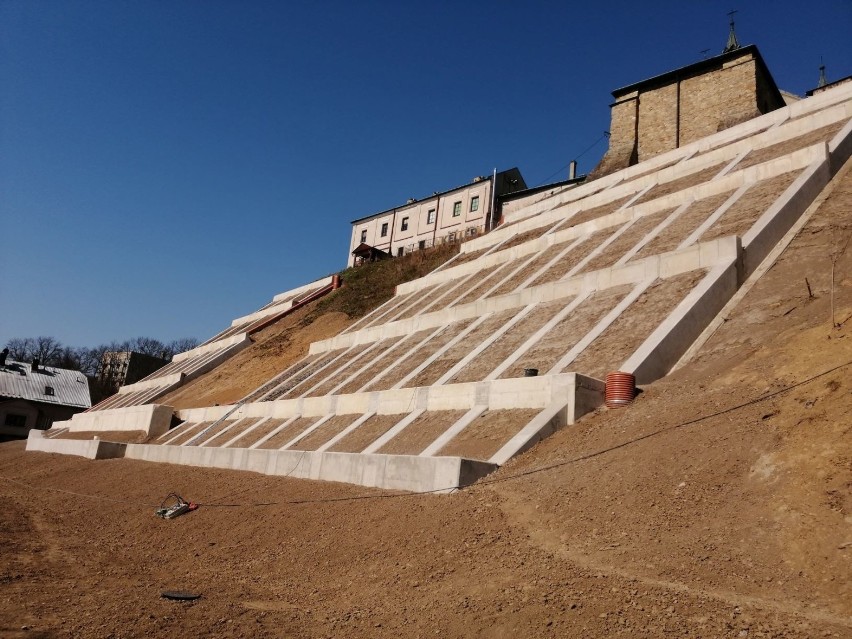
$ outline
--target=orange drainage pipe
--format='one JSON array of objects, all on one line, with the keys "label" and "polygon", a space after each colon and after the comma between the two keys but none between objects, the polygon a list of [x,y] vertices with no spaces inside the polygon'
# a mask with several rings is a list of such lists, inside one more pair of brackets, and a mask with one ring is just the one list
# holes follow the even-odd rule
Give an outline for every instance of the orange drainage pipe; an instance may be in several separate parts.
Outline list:
[{"label": "orange drainage pipe", "polygon": [[617,371],[607,373],[605,383],[605,403],[608,408],[619,408],[627,406],[632,403],[635,395],[635,376],[629,373]]}]

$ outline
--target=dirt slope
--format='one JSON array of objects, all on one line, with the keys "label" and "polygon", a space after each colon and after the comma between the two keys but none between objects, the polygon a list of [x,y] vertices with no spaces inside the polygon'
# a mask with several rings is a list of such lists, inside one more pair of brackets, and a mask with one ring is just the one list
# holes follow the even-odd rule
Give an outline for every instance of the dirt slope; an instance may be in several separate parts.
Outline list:
[{"label": "dirt slope", "polygon": [[332,312],[319,315],[315,311],[319,302],[313,302],[285,317],[254,335],[255,342],[239,353],[208,373],[197,378],[161,398],[156,402],[179,409],[210,406],[236,402],[306,355],[311,342],[332,337],[355,321],[342,312]]},{"label": "dirt slope", "polygon": [[[688,366],[646,389],[631,409],[596,413],[547,440],[474,487],[450,496],[383,496],[352,486],[120,460],[97,461],[25,452],[21,443],[0,444],[0,476],[24,482],[0,481],[0,637],[614,637],[852,637],[852,509],[851,319],[838,328],[830,326],[830,255],[840,250],[852,231],[852,178],[848,172],[811,222]],[[153,507],[172,489],[191,499],[241,506],[207,507],[168,523],[154,518]],[[847,250],[835,265],[837,322],[852,316],[852,251]],[[165,589],[186,589],[204,594],[196,603],[171,603],[158,597]],[[118,501],[96,501],[43,487],[104,496]],[[815,297],[810,299],[803,278],[807,277]]]},{"label": "dirt slope", "polygon": [[345,270],[340,274],[345,287],[297,310],[252,336],[254,343],[216,368],[157,400],[157,403],[180,409],[229,404],[242,398],[306,355],[312,342],[333,337],[393,296],[397,285],[423,276],[455,255],[459,249],[458,244],[446,244],[393,259]]}]

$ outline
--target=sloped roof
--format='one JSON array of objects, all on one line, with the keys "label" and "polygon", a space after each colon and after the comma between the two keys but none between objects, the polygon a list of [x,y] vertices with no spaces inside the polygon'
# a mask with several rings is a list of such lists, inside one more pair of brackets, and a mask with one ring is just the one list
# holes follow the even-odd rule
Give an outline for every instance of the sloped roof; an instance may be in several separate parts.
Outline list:
[{"label": "sloped roof", "polygon": [[372,256],[381,257],[383,256],[390,257],[390,253],[364,243],[362,243],[351,252],[354,256]]},{"label": "sloped roof", "polygon": [[[0,366],[0,397],[17,398],[49,404],[89,408],[91,403],[88,380],[80,371],[41,366],[34,373],[30,364],[8,360],[5,366]],[[47,387],[53,388],[53,394],[47,394]]]}]

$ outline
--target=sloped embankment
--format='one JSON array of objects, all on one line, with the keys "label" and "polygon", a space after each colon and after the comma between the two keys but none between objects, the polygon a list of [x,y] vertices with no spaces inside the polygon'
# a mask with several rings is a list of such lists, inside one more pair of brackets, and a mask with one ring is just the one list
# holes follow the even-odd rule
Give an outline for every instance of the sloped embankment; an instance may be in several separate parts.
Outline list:
[{"label": "sloped embankment", "polygon": [[[812,618],[850,619],[852,587],[847,577],[852,556],[852,434],[848,417],[852,409],[852,246],[852,171],[848,165],[819,209],[774,265],[743,298],[690,364],[646,388],[630,410],[596,412],[505,465],[493,478],[497,481],[544,467],[554,468],[493,486],[510,521],[528,531],[533,544],[594,570],[630,575],[647,586],[663,586],[705,593],[733,608],[747,602]],[[834,276],[835,327],[831,327],[832,261]],[[748,615],[734,621],[748,627]]]},{"label": "sloped embankment", "polygon": [[237,401],[307,354],[311,342],[333,337],[362,317],[391,298],[397,285],[421,277],[439,266],[458,252],[458,245],[444,245],[429,250],[419,251],[400,258],[373,263],[341,272],[343,287],[325,297],[297,310],[253,335],[254,343],[215,369],[156,401],[171,406],[177,409],[229,404]]}]

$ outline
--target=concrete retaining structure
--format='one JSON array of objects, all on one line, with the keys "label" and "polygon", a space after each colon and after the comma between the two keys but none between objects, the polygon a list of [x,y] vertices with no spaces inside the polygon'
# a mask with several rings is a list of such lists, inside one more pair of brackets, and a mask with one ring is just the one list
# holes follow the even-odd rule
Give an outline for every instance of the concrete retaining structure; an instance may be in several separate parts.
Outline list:
[{"label": "concrete retaining structure", "polygon": [[169,430],[174,409],[169,406],[154,404],[143,405],[89,412],[76,413],[71,420],[55,423],[53,428],[68,428],[70,432],[134,431],[143,431],[150,436],[160,436]]},{"label": "concrete retaining structure", "polygon": [[654,255],[622,265],[602,269],[578,275],[566,280],[558,280],[512,293],[479,300],[470,303],[383,324],[312,343],[309,350],[310,355],[403,335],[430,328],[435,328],[470,318],[479,318],[486,314],[515,308],[519,310],[530,303],[547,302],[594,290],[600,290],[628,283],[635,283],[650,278],[669,277],[700,268],[711,268],[726,260],[738,256],[738,241],[734,236],[700,243],[675,251]]},{"label": "concrete retaining structure", "polygon": [[[370,411],[379,414],[406,414],[418,409],[433,411],[450,410],[468,410],[476,406],[485,406],[490,410],[525,408],[543,408],[556,401],[562,401],[567,410],[566,417],[572,424],[587,408],[589,399],[586,392],[597,387],[597,380],[577,373],[565,373],[558,375],[502,379],[447,385],[396,389],[344,395],[291,399],[245,404],[231,414],[230,419],[270,417],[280,419],[288,419],[296,415],[303,417],[321,417],[329,415],[363,414]],[[177,414],[183,421],[195,423],[216,421],[234,409],[233,405],[179,410]],[[602,387],[595,405],[603,403]]]},{"label": "concrete retaining structure", "polygon": [[638,384],[647,384],[666,375],[733,295],[736,291],[740,277],[737,259],[719,266],[710,271],[705,277],[652,333],[624,364],[618,370],[634,373]]},{"label": "concrete retaining structure", "polygon": [[496,469],[495,464],[456,457],[424,457],[400,455],[363,454],[245,449],[185,447],[158,445],[116,443],[98,440],[51,439],[44,437],[43,431],[32,430],[28,439],[26,450],[80,456],[93,460],[100,459],[128,458],[144,461],[257,472],[268,475],[341,482],[369,487],[417,492],[448,492],[469,485]]},{"label": "concrete retaining structure", "polygon": [[494,470],[494,464],[455,457],[424,457],[401,455],[363,454],[303,451],[283,451],[254,449],[208,448],[134,444],[127,444],[125,458],[154,462],[259,472],[268,475],[341,482],[370,487],[417,492],[447,492],[470,484]]},{"label": "concrete retaining structure", "polygon": [[44,435],[44,431],[30,430],[25,450],[79,456],[91,459],[107,459],[120,458],[124,456],[126,444],[97,440],[77,440],[49,438]]}]

